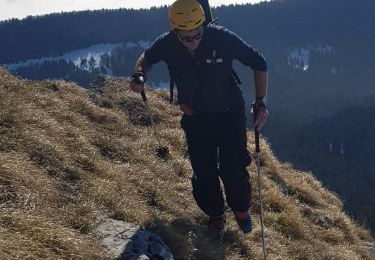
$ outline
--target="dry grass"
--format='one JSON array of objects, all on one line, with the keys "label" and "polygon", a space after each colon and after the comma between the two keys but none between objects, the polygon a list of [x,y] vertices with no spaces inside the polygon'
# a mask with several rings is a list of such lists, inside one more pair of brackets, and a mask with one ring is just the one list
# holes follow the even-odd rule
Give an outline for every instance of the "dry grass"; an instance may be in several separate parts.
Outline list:
[{"label": "dry grass", "polygon": [[[60,81],[31,82],[19,79],[0,69],[0,259],[107,259],[94,235],[98,217],[105,214],[112,218],[138,224],[158,233],[173,251],[176,259],[260,259],[262,255],[259,222],[259,206],[254,163],[249,167],[253,189],[253,212],[255,224],[254,232],[246,236],[240,233],[228,210],[228,229],[225,234],[223,244],[219,244],[208,237],[205,230],[206,218],[193,201],[190,182],[191,171],[183,133],[179,126],[179,109],[168,103],[168,92],[148,89],[149,102],[163,142],[171,151],[169,157],[163,160],[154,156],[155,142],[149,120],[139,96],[129,91],[124,80],[106,80],[100,89],[84,90],[71,83]],[[264,177],[265,217],[267,246],[270,259],[375,259],[363,246],[363,242],[372,240],[368,232],[359,227],[342,212],[342,203],[336,195],[326,190],[311,174],[294,170],[292,166],[278,162],[266,142],[262,139],[262,173]],[[254,151],[253,137],[249,132],[249,150]]]}]

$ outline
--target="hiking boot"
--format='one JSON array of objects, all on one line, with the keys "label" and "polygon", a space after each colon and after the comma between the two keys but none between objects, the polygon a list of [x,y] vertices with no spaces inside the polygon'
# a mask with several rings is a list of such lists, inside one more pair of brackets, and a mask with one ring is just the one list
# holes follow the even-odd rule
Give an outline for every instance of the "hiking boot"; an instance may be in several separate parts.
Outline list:
[{"label": "hiking boot", "polygon": [[235,218],[238,225],[244,234],[248,233],[252,231],[252,220],[250,215],[248,211],[243,211],[245,212],[239,211],[234,211]]},{"label": "hiking boot", "polygon": [[211,216],[209,217],[208,226],[209,229],[219,231],[224,231],[226,221],[225,216],[226,215],[223,215],[219,216],[214,216],[216,217]]},{"label": "hiking boot", "polygon": [[214,217],[210,216],[209,218],[208,225],[208,231],[207,235],[213,239],[215,241],[222,241],[222,240],[224,236],[226,219],[224,214],[220,216],[216,216]]}]

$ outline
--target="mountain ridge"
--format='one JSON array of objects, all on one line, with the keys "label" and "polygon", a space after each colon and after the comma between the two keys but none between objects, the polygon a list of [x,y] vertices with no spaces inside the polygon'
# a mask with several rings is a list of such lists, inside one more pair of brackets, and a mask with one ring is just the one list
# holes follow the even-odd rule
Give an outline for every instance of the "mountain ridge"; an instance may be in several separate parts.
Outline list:
[{"label": "mountain ridge", "polygon": [[[241,235],[228,209],[228,227],[221,245],[213,242],[205,232],[206,218],[193,202],[190,184],[191,169],[186,153],[185,139],[179,125],[180,110],[174,104],[168,104],[168,91],[146,89],[150,105],[162,142],[170,148],[172,154],[163,161],[154,155],[156,144],[150,128],[150,122],[139,95],[130,91],[128,87],[129,79],[105,79],[100,86],[90,90],[84,89],[70,82],[60,81],[31,81],[19,79],[0,67],[0,186],[1,209],[0,226],[3,233],[0,242],[0,254],[8,258],[27,257],[104,259],[108,257],[92,235],[96,217],[104,212],[113,219],[135,223],[158,234],[171,249],[175,259],[240,259],[261,259],[259,216],[259,206],[254,163],[249,168],[253,186],[252,213],[254,217],[254,231],[248,236]],[[290,164],[280,163],[273,154],[265,139],[261,139],[261,170],[264,177],[264,198],[266,233],[269,258],[340,259],[375,259],[363,243],[373,240],[368,232],[356,225],[342,210],[342,203],[336,195],[328,191],[309,173],[295,170]],[[252,132],[248,132],[248,149],[254,151]]]}]

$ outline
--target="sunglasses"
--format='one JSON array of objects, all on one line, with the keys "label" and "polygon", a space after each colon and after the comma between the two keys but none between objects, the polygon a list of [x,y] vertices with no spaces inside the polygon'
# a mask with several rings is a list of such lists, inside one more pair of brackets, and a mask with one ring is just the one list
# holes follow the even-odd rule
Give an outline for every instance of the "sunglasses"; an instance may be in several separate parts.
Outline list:
[{"label": "sunglasses", "polygon": [[181,36],[177,31],[177,34],[180,40],[184,42],[191,42],[196,41],[202,39],[203,35],[203,30],[201,29],[198,33],[192,36]]}]

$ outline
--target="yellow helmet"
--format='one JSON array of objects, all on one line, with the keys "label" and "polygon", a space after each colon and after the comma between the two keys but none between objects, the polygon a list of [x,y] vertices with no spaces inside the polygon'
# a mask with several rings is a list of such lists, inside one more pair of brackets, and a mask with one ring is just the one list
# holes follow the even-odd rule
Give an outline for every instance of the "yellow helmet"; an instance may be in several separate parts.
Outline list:
[{"label": "yellow helmet", "polygon": [[169,11],[169,18],[170,26],[173,31],[175,29],[187,31],[189,30],[193,30],[197,28],[203,24],[205,20],[205,16],[204,11],[201,5],[195,0],[177,0],[170,6]]}]

